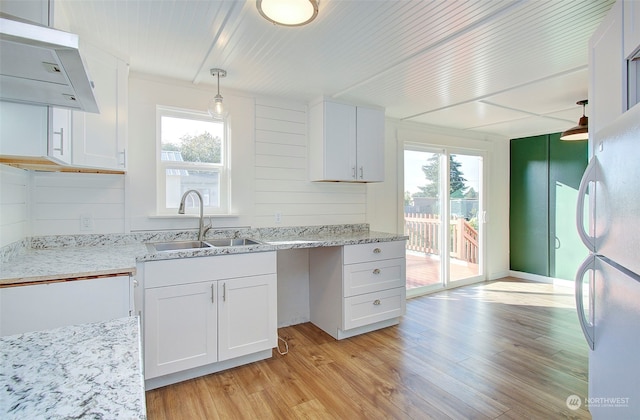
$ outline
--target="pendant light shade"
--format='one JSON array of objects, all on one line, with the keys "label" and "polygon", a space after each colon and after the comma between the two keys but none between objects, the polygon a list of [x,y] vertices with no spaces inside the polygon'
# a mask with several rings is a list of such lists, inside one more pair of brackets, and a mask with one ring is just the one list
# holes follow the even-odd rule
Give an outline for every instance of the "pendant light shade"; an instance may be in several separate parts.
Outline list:
[{"label": "pendant light shade", "polygon": [[269,21],[275,24],[285,26],[301,26],[309,23],[314,20],[318,13],[318,0],[256,0],[256,6],[260,14]]},{"label": "pendant light shade", "polygon": [[585,106],[589,102],[586,100],[582,100],[577,102],[578,105],[582,105],[583,109],[583,115],[579,120],[578,125],[567,130],[562,133],[560,139],[563,140],[569,141],[584,140],[588,140],[588,117],[585,116]]},{"label": "pendant light shade", "polygon": [[211,117],[217,119],[222,119],[226,117],[227,113],[224,107],[223,102],[223,98],[220,92],[220,77],[226,77],[227,71],[217,68],[212,68],[210,71],[212,76],[217,76],[217,93],[214,98],[209,101],[208,108],[208,112]]}]

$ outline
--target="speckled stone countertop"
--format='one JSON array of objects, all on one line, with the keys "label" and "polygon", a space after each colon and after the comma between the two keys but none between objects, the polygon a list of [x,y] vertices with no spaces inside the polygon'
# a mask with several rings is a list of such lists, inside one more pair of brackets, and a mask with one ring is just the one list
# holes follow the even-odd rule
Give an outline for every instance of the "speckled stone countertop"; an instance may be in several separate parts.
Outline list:
[{"label": "speckled stone countertop", "polygon": [[401,240],[408,239],[404,235],[369,231],[367,224],[337,225],[302,227],[243,229],[227,229],[210,231],[205,239],[226,238],[251,238],[260,241],[257,245],[226,247],[215,247],[192,250],[154,252],[145,246],[146,243],[181,240],[195,240],[196,231],[164,232],[150,232],[130,234],[80,235],[41,237],[33,238],[20,250],[14,251],[0,266],[0,286],[43,281],[121,274],[135,274],[137,262],[241,253],[345,245]]},{"label": "speckled stone countertop", "polygon": [[8,336],[0,338],[0,419],[65,419],[69,418],[114,419],[146,419],[146,410],[140,344],[138,317],[127,317],[110,321],[72,326]]}]

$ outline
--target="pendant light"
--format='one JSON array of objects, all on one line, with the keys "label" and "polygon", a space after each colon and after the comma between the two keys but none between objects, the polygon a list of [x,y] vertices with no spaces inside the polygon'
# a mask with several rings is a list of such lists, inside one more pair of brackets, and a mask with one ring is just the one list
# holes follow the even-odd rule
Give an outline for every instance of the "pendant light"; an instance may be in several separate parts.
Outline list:
[{"label": "pendant light", "polygon": [[588,140],[588,117],[585,116],[585,107],[588,103],[588,100],[581,100],[575,104],[582,105],[583,109],[583,115],[579,120],[578,125],[565,131],[561,135],[560,140],[572,141],[581,140]]},{"label": "pendant light", "polygon": [[208,108],[208,113],[212,118],[221,119],[225,117],[227,113],[224,108],[222,95],[220,93],[220,77],[226,77],[227,73],[225,70],[217,68],[211,68],[210,72],[212,76],[217,76],[217,93],[213,99],[209,101]]},{"label": "pendant light", "polygon": [[309,23],[315,19],[318,13],[318,0],[256,0],[256,6],[260,14],[266,19],[274,24],[285,26],[301,26]]}]

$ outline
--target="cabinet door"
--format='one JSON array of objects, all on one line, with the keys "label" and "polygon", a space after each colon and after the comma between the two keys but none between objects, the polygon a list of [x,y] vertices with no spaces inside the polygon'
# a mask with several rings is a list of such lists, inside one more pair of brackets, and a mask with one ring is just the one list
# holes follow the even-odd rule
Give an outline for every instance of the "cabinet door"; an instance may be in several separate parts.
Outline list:
[{"label": "cabinet door", "polygon": [[49,18],[49,4],[48,0],[32,0],[28,1],[22,0],[2,0],[0,3],[0,12],[5,13],[10,15],[46,26],[50,25]]},{"label": "cabinet door", "polygon": [[588,162],[588,147],[586,141],[560,141],[560,133],[549,135],[549,246],[550,277],[573,280],[580,264],[588,256],[588,250],[580,239],[576,227],[576,217],[577,195],[580,182]]},{"label": "cabinet door", "polygon": [[357,107],[357,114],[356,144],[357,154],[357,181],[380,182],[384,180],[384,137],[385,133],[384,122],[384,110]]},{"label": "cabinet door", "polygon": [[597,139],[597,132],[614,120],[625,111],[627,106],[626,61],[623,55],[623,29],[622,2],[616,2],[589,40],[589,76],[590,80],[589,97],[589,136],[592,142],[590,147],[594,147],[593,139]]},{"label": "cabinet door", "polygon": [[0,101],[0,155],[29,156],[47,156],[47,106],[40,106]]},{"label": "cabinet door", "polygon": [[73,127],[73,164],[79,165],[112,169],[123,169],[125,162],[127,103],[127,68],[126,64],[107,53],[91,47],[85,47],[81,51],[86,62],[89,74],[95,86],[94,91],[100,112],[99,114],[74,111],[72,119]]},{"label": "cabinet door", "polygon": [[548,156],[548,136],[545,135],[511,140],[510,151],[511,155],[510,168],[510,269],[549,277],[549,218],[548,173],[549,169]]},{"label": "cabinet door", "polygon": [[34,285],[10,287],[0,289],[0,336],[9,335],[33,331],[37,331],[71,325],[103,321],[130,315],[130,276],[119,276],[95,279],[67,281]]},{"label": "cabinet door", "polygon": [[320,168],[312,176],[313,180],[347,181],[354,181],[356,177],[356,107],[349,105],[331,102],[324,102],[315,106],[312,112],[311,143],[310,153],[311,166]]},{"label": "cabinet door", "polygon": [[145,379],[152,378],[212,363],[217,361],[217,313],[215,301],[216,282],[204,282],[174,286],[160,287],[145,290],[144,343]]},{"label": "cabinet door", "polygon": [[49,156],[60,160],[66,163],[72,163],[71,138],[71,110],[53,107],[49,107],[49,121],[48,144],[48,152]]},{"label": "cabinet door", "polygon": [[624,21],[624,57],[628,59],[639,52],[640,52],[640,3],[636,0],[625,0],[623,5]]},{"label": "cabinet door", "polygon": [[222,280],[218,282],[219,322],[219,360],[225,360],[276,347],[277,343],[277,298],[276,274],[265,275]]}]

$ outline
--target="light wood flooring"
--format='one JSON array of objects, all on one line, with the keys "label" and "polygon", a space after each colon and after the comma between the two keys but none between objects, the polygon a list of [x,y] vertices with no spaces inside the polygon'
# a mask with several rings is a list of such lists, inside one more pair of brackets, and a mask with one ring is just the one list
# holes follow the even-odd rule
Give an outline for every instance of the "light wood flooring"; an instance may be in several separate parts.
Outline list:
[{"label": "light wood flooring", "polygon": [[146,392],[148,419],[427,419],[538,419],[591,418],[583,404],[576,412],[567,408],[566,401],[570,395],[587,396],[587,348],[576,317],[572,290],[551,285],[505,279],[498,281],[460,288],[408,300],[406,314],[399,325],[338,342],[309,323],[279,329],[279,335],[289,342],[289,354],[282,356],[275,352],[272,359]]}]

